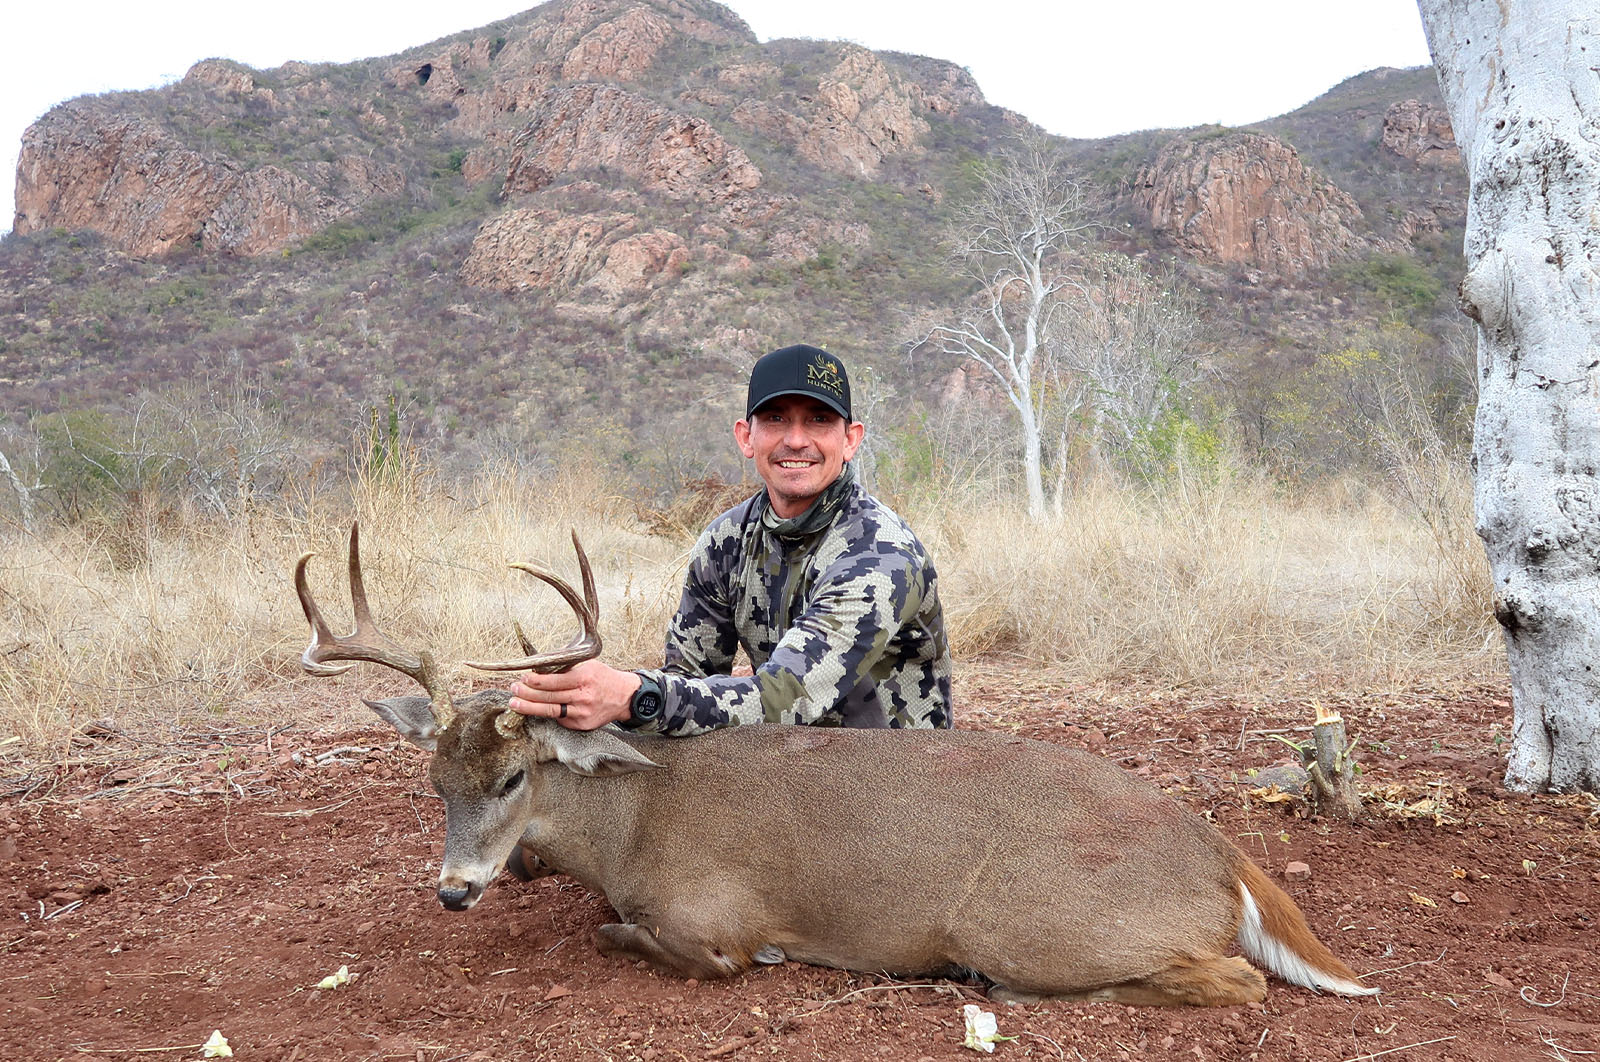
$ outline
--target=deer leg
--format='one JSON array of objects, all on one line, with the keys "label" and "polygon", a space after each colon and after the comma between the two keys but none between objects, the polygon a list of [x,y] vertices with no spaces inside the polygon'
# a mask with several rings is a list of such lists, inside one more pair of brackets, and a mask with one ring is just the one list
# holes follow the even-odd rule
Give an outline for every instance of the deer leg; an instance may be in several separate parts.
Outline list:
[{"label": "deer leg", "polygon": [[513,849],[505,864],[505,870],[518,879],[525,882],[555,873],[553,869],[543,862],[532,850],[523,848],[519,845]]},{"label": "deer leg", "polygon": [[676,931],[669,927],[653,929],[636,923],[602,925],[596,935],[596,947],[605,956],[632,961],[643,960],[662,970],[684,978],[710,979],[728,977],[749,967],[750,958],[699,936]]},{"label": "deer leg", "polygon": [[[1143,1006],[1221,1006],[1260,1001],[1266,997],[1265,981],[1261,973],[1240,957],[1185,958],[1165,969],[1146,976],[1084,992],[1052,996],[1057,999],[1089,1002],[1102,1001]],[[1030,1002],[1038,1000],[1041,996],[1018,992],[998,985],[989,992],[991,998],[1001,1002]]]}]

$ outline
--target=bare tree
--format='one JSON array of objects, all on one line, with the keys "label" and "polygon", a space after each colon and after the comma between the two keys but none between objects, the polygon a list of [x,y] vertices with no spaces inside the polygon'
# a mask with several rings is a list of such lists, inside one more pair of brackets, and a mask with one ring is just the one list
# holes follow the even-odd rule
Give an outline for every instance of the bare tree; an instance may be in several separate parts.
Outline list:
[{"label": "bare tree", "polygon": [[1477,324],[1479,389],[1474,442],[1478,531],[1487,548],[1495,593],[1495,614],[1505,632],[1514,700],[1514,727],[1506,784],[1520,791],[1600,790],[1600,514],[1600,278],[1596,271],[1600,210],[1600,97],[1594,71],[1600,51],[1600,19],[1591,0],[1418,0],[1439,82],[1471,180],[1461,305]]},{"label": "bare tree", "polygon": [[986,173],[977,199],[963,212],[958,223],[958,256],[981,290],[976,304],[954,324],[937,326],[926,338],[945,351],[971,358],[992,373],[1018,415],[1024,454],[1023,465],[1030,514],[1037,517],[1045,513],[1042,465],[1046,393],[1043,361],[1054,315],[1061,309],[1063,292],[1076,291],[1078,282],[1071,270],[1073,254],[1090,229],[1082,187],[1069,176],[1062,159],[1041,140],[1030,140],[1001,155],[1000,163]]},{"label": "bare tree", "polygon": [[1092,465],[1102,465],[1109,460],[1108,451],[1127,452],[1150,434],[1175,407],[1180,405],[1198,379],[1202,362],[1198,318],[1173,281],[1161,282],[1148,276],[1137,262],[1121,254],[1106,252],[1085,257],[1077,272],[1079,279],[1046,339],[1054,355],[1048,359],[1059,435],[1055,505],[1059,511],[1066,483],[1065,449],[1074,428],[1086,437]]},{"label": "bare tree", "polygon": [[18,502],[20,523],[24,532],[32,532],[34,525],[34,504],[33,493],[43,488],[38,481],[30,485],[25,483],[8,459],[4,452],[0,450],[0,477],[5,479],[16,495]]},{"label": "bare tree", "polygon": [[956,323],[937,326],[925,337],[944,351],[968,357],[989,371],[1017,413],[1029,514],[1038,517],[1046,511],[1044,476],[1049,441],[1055,466],[1054,508],[1060,509],[1067,484],[1068,456],[1071,440],[1081,433],[1088,441],[1091,461],[1104,462],[1106,450],[1125,451],[1179,401],[1197,376],[1196,317],[1175,293],[1175,286],[1152,280],[1137,262],[1117,253],[1089,250],[1087,239],[1092,227],[1083,189],[1068,175],[1062,158],[1036,139],[1003,154],[958,222],[958,257],[978,288],[978,299]]}]

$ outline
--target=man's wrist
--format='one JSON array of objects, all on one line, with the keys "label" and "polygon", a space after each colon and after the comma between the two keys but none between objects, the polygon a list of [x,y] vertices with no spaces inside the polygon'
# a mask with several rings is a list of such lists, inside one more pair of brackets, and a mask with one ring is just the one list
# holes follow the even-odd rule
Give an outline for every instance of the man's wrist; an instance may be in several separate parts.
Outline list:
[{"label": "man's wrist", "polygon": [[658,723],[662,716],[665,704],[664,690],[659,682],[646,672],[633,672],[640,683],[631,695],[627,708],[627,717],[618,722],[620,726],[629,729],[638,729]]}]

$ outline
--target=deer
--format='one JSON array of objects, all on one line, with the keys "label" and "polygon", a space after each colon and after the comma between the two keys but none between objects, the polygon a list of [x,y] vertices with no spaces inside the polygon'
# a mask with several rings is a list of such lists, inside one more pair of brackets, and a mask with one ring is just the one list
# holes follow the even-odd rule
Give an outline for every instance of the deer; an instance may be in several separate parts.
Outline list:
[{"label": "deer", "polygon": [[[308,551],[295,565],[294,583],[313,636],[300,661],[307,673],[326,677],[367,661],[407,674],[424,693],[364,702],[406,740],[431,753],[428,776],[444,803],[446,832],[436,898],[450,911],[471,909],[515,854],[541,871],[565,873],[606,899],[619,917],[594,935],[598,952],[683,978],[716,979],[785,960],[857,971],[979,979],[996,1002],[1023,1003],[1048,998],[1144,1005],[1232,1005],[1265,999],[1263,967],[1291,984],[1352,998],[1377,994],[1316,938],[1296,903],[1212,824],[1103,757],[1007,733],[958,730],[870,730],[773,724],[741,725],[687,737],[650,736],[610,727],[584,732],[509,710],[509,691],[489,688],[454,701],[431,654],[394,643],[374,623],[363,584],[357,527],[352,525],[347,558],[355,630],[335,636],[307,589]],[[583,594],[553,572],[529,563],[510,565],[552,586],[574,610],[582,629],[560,649],[538,653],[516,625],[524,657],[463,664],[484,671],[560,670],[600,654],[599,607],[588,559],[573,532]]]}]

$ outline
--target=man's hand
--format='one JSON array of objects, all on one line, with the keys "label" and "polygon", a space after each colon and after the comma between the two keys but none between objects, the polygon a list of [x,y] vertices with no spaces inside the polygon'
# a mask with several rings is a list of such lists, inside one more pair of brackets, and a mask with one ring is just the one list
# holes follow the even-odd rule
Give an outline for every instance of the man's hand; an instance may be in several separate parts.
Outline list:
[{"label": "man's hand", "polygon": [[526,673],[512,684],[510,708],[525,715],[554,719],[567,728],[578,730],[594,730],[610,722],[621,722],[630,718],[632,696],[641,686],[641,678],[633,672],[616,670],[596,660],[587,660],[564,672],[552,674]]}]

